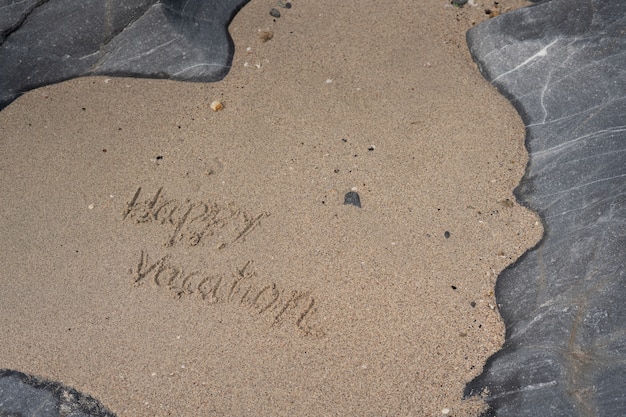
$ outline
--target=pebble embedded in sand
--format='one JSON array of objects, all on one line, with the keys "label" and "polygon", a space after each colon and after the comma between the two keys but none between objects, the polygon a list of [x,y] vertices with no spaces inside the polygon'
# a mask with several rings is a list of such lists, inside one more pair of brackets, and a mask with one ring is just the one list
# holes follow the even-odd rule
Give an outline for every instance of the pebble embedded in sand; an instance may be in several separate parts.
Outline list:
[{"label": "pebble embedded in sand", "polygon": [[344,197],[344,205],[353,205],[359,208],[361,208],[360,196],[359,195],[356,191],[351,191],[347,193],[346,193]]},{"label": "pebble embedded in sand", "polygon": [[273,8],[270,11],[270,15],[273,17],[278,18],[282,15],[280,13],[277,9]]}]

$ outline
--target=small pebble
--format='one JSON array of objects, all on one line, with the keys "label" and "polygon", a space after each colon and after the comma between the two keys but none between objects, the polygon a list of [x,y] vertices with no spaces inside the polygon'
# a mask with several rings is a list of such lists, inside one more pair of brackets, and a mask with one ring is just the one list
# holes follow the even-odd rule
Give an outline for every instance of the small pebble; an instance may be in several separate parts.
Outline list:
[{"label": "small pebble", "polygon": [[445,231],[444,233],[444,237],[447,239],[449,238],[451,234],[450,233],[449,231]]},{"label": "small pebble", "polygon": [[272,8],[269,13],[270,13],[271,16],[276,18],[280,18],[281,14],[280,13],[276,8]]},{"label": "small pebble", "polygon": [[466,4],[468,0],[451,0],[451,3],[454,5],[458,6],[462,6]]},{"label": "small pebble", "polygon": [[224,106],[223,105],[220,101],[214,100],[216,101],[211,102],[210,105],[211,110],[215,112],[222,110]]},{"label": "small pebble", "polygon": [[354,191],[349,191],[351,192],[346,193],[344,199],[344,205],[353,205],[361,209],[361,205],[360,198],[358,193]]}]

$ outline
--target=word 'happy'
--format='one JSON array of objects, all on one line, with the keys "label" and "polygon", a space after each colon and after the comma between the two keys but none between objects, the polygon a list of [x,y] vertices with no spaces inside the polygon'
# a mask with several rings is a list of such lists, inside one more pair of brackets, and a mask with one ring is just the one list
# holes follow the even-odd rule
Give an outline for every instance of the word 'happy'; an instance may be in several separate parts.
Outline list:
[{"label": "word 'happy'", "polygon": [[203,241],[212,241],[218,249],[223,249],[229,245],[239,241],[244,241],[246,237],[269,213],[263,213],[256,215],[252,215],[230,204],[219,204],[206,201],[167,199],[163,196],[163,187],[159,188],[154,195],[144,200],[139,200],[143,189],[139,187],[123,213],[123,220],[133,220],[137,223],[155,223],[170,229],[164,246],[170,247],[182,241],[192,246],[196,246]]}]

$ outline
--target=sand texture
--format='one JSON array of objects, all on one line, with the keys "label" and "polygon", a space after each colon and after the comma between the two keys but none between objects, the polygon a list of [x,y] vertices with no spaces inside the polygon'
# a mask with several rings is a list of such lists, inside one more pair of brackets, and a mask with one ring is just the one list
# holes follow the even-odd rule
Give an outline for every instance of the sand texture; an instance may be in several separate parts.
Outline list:
[{"label": "sand texture", "polygon": [[[229,28],[237,48],[231,72],[222,82],[207,84],[97,77],[74,80],[29,92],[0,113],[1,191],[0,244],[0,366],[59,381],[95,397],[120,417],[169,416],[417,416],[478,414],[481,402],[460,400],[465,385],[501,345],[504,331],[493,294],[497,274],[539,240],[543,231],[537,216],[515,203],[512,193],[527,164],[523,124],[509,103],[484,81],[467,53],[463,35],[472,23],[485,18],[484,5],[455,10],[445,1],[296,1],[275,20],[268,13],[276,2],[253,0],[234,19]],[[346,192],[357,191],[362,208],[343,204]],[[208,106],[218,99],[225,107],[214,113]]]}]

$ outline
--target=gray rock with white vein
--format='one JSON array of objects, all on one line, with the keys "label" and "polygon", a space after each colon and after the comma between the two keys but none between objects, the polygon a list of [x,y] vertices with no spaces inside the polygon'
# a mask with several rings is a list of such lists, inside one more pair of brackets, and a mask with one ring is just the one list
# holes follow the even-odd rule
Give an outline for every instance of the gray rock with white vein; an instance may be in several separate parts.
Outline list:
[{"label": "gray rock with white vein", "polygon": [[468,32],[468,45],[484,76],[512,101],[527,126],[526,143],[530,158],[528,169],[515,194],[522,203],[537,211],[546,226],[544,239],[498,278],[496,295],[506,326],[506,341],[501,351],[490,358],[482,374],[467,387],[466,394],[476,394],[487,388],[492,415],[562,417],[626,415],[626,242],[626,3],[622,0],[552,0],[506,14],[477,26]]},{"label": "gray rock with white vein", "polygon": [[0,0],[0,109],[28,90],[84,75],[100,75],[163,78],[185,81],[207,82],[221,80],[230,69],[234,48],[226,27],[234,15],[249,0],[225,0],[217,1],[195,0],[129,0],[123,1],[101,0],[66,0],[28,1]]}]

